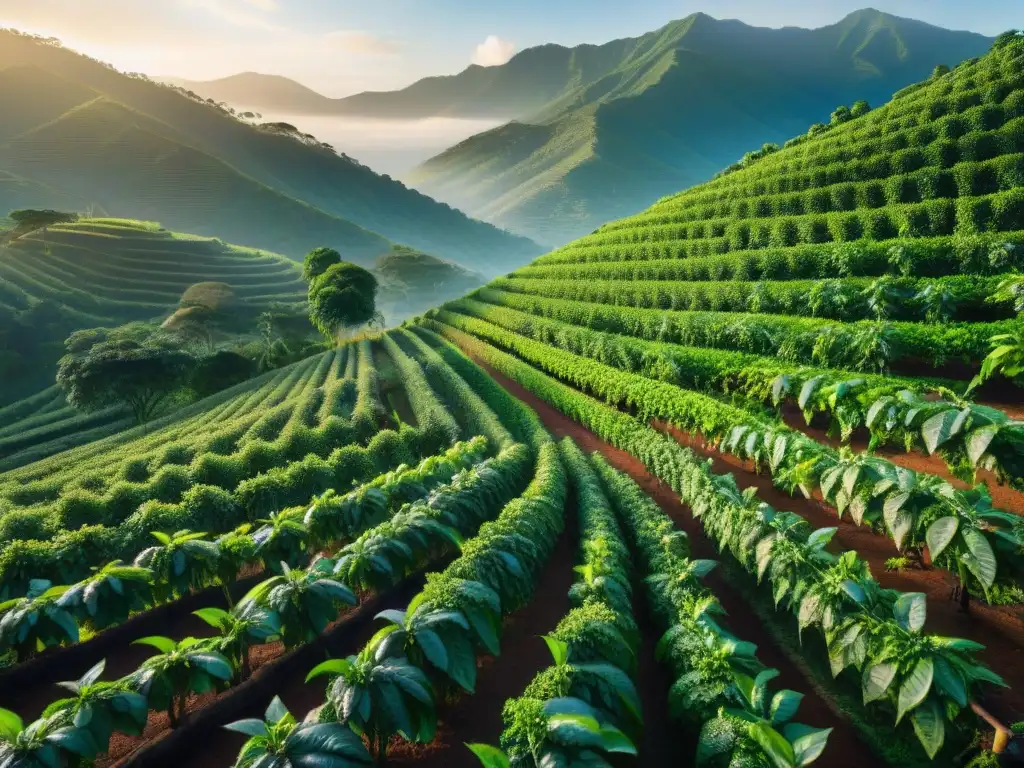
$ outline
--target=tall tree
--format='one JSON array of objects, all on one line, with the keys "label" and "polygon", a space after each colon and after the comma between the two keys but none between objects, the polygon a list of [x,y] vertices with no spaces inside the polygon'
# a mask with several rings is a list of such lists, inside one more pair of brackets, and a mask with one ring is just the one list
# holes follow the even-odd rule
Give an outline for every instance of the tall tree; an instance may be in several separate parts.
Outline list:
[{"label": "tall tree", "polygon": [[311,282],[308,295],[310,321],[326,336],[334,338],[340,330],[356,327],[372,320],[376,309],[375,305],[378,283],[373,274],[357,265],[344,262],[331,266]]},{"label": "tall tree", "polygon": [[318,247],[307,254],[304,259],[302,276],[305,281],[311,282],[325,272],[332,266],[341,263],[341,256],[336,250],[325,247]]},{"label": "tall tree", "polygon": [[64,391],[69,404],[83,410],[94,410],[114,405],[126,405],[131,409],[138,423],[145,423],[176,393],[185,386],[195,361],[191,354],[177,349],[145,345],[126,340],[118,342],[105,342],[95,345],[84,355],[67,355],[58,363],[57,382]]}]

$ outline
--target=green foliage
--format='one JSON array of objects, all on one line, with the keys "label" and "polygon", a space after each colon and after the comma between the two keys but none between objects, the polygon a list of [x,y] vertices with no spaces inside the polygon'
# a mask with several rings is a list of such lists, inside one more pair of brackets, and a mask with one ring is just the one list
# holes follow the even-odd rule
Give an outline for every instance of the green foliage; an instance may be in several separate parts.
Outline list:
[{"label": "green foliage", "polygon": [[339,330],[359,326],[371,320],[375,311],[375,301],[378,283],[372,273],[354,264],[340,262],[331,266],[314,278],[310,284],[308,298],[311,323],[327,336],[332,338]]},{"label": "green foliage", "polygon": [[189,695],[207,693],[224,685],[234,677],[234,670],[229,659],[222,654],[210,648],[210,641],[189,637],[177,642],[167,637],[154,636],[134,640],[133,644],[148,645],[156,649],[158,654],[147,659],[129,678],[132,687],[146,697],[150,709],[167,712],[171,727],[177,727],[185,713],[185,706]]},{"label": "green foliage", "polygon": [[305,255],[303,262],[302,277],[306,282],[310,283],[325,272],[332,266],[341,263],[341,256],[336,250],[325,247],[317,247]]},{"label": "green foliage", "polygon": [[162,405],[185,384],[193,362],[193,357],[184,351],[141,345],[132,342],[112,343],[108,342],[94,346],[84,356],[66,356],[60,360],[56,380],[64,390],[69,403],[76,408],[92,410],[113,405],[126,405],[140,424],[149,421]]},{"label": "green foliage", "polygon": [[291,715],[276,695],[268,707],[263,720],[251,719],[237,721],[223,727],[248,736],[234,764],[235,768],[287,768],[292,765],[328,763],[339,768],[347,768],[372,764],[371,758],[359,736],[352,730],[338,724],[320,723],[308,720],[300,723]]}]

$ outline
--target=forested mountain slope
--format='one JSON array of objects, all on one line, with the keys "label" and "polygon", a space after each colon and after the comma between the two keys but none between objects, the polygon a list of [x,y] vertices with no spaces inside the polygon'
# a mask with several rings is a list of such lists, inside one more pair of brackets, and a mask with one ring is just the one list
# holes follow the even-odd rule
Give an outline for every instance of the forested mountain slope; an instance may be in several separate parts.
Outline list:
[{"label": "forested mountain slope", "polygon": [[[156,174],[144,182],[187,198],[192,192],[183,180],[217,176],[214,186],[229,186],[243,209],[251,195],[270,207],[244,220],[262,219],[267,232],[255,232],[241,243],[301,256],[304,246],[296,247],[287,232],[301,230],[324,245],[346,228],[351,238],[336,245],[351,245],[355,256],[369,258],[388,252],[390,241],[407,244],[494,273],[523,262],[539,251],[533,244],[472,219],[317,143],[240,121],[219,108],[143,78],[127,76],[89,58],[37,38],[4,31],[0,33],[0,87],[6,107],[0,121],[0,167],[30,180],[66,176],[69,149],[78,163],[96,162],[98,195],[106,190],[133,189],[148,172]],[[119,114],[108,136],[85,134],[93,142],[76,152],[77,126],[51,151],[37,153],[29,165],[16,172],[12,167],[23,156],[15,142],[36,132],[50,134],[79,109]],[[169,226],[222,237],[240,226],[238,209],[210,210],[203,228],[177,217],[180,211],[170,204],[167,210],[117,208],[116,215],[158,218]],[[139,170],[130,162],[107,164],[103,152],[130,160],[141,155]],[[129,195],[110,201],[118,206],[132,203]],[[86,199],[84,203],[106,205],[103,199]]]},{"label": "forested mountain slope", "polygon": [[[878,104],[900,88],[926,77],[938,63],[951,65],[984,52],[992,41],[979,35],[946,30],[866,9],[821,29],[765,29],[697,14],[638,38],[564,51],[570,76],[544,92],[545,103],[518,115],[520,120],[471,138],[424,163],[408,177],[413,185],[474,215],[554,245],[590,232],[599,224],[637,211],[664,194],[704,180],[754,146],[784,140],[817,121],[826,121],[835,106],[861,99]],[[538,62],[554,55],[547,47],[520,53],[525,60],[534,51]]]}]

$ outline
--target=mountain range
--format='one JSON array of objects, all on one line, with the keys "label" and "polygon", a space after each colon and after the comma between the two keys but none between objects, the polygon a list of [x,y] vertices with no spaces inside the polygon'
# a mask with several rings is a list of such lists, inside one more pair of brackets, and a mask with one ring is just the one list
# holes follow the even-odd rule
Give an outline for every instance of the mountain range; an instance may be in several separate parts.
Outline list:
[{"label": "mountain range", "polygon": [[818,121],[827,122],[834,107],[860,99],[879,104],[903,87],[927,77],[937,64],[951,65],[986,52],[993,41],[979,34],[948,30],[866,8],[822,29],[759,28],[698,13],[640,37],[572,47],[549,44],[523,50],[502,66],[471,66],[457,75],[425,78],[394,92],[367,92],[339,99],[327,98],[287,78],[249,73],[207,82],[176,82],[210,99],[276,112],[400,119],[435,117],[490,118],[511,121],[459,143],[404,175],[411,185],[474,216],[549,245],[557,245],[589,232],[606,221],[634,213],[664,195],[705,180],[755,146],[783,141]]},{"label": "mountain range", "polygon": [[233,116],[229,111],[141,77],[125,75],[102,63],[36,37],[3,30],[0,34],[0,199],[0,208],[55,207],[161,221],[166,226],[299,257],[318,244],[335,246],[351,261],[371,265],[398,242],[454,261],[492,275],[523,263],[541,251],[535,243],[471,218],[357,162],[282,124],[254,125]]}]

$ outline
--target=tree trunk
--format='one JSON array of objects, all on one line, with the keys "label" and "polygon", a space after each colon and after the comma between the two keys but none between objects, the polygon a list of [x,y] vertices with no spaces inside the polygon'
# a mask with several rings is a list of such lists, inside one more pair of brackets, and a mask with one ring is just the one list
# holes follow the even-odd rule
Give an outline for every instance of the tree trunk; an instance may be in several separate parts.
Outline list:
[{"label": "tree trunk", "polygon": [[966,581],[961,580],[960,603],[960,610],[966,614],[970,614],[970,598],[969,589]]}]

